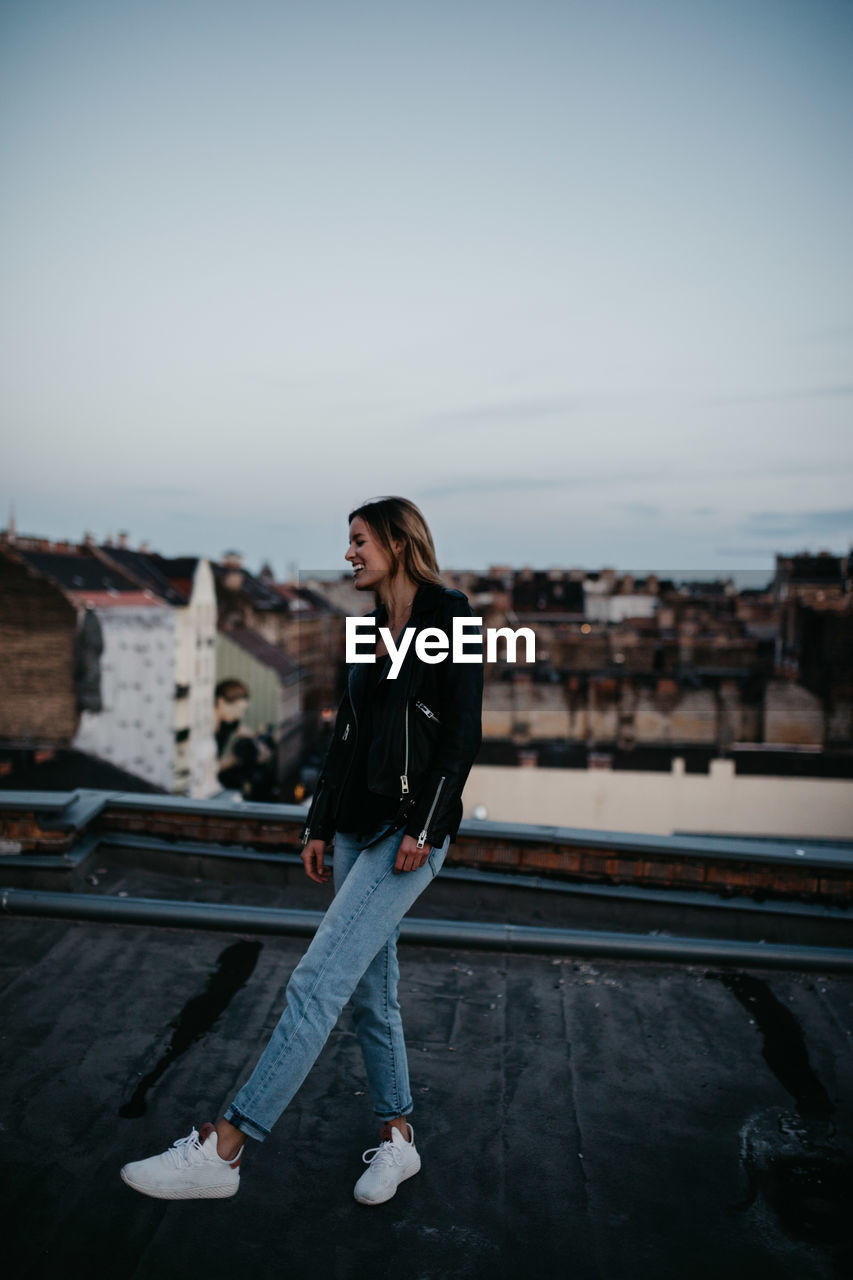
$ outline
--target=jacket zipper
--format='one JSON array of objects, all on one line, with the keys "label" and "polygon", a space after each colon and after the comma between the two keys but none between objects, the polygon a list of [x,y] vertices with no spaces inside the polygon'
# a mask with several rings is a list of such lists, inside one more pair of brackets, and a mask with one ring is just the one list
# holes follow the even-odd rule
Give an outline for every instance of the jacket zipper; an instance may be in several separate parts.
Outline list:
[{"label": "jacket zipper", "polygon": [[409,786],[407,774],[408,770],[409,746],[409,707],[407,702],[405,708],[404,720],[405,730],[405,740],[404,769],[401,778],[401,790],[403,795],[407,794],[409,790]]},{"label": "jacket zipper", "polygon": [[[310,828],[307,824],[303,831],[301,839],[304,847],[308,842],[310,837]],[[325,784],[325,782],[321,782],[315,795],[312,807],[316,807],[319,798]]]},{"label": "jacket zipper", "polygon": [[431,806],[424,824],[424,827],[419,836],[417,842],[417,849],[423,849],[426,840],[429,824],[431,820],[441,791],[446,777],[442,776],[438,784]]},{"label": "jacket zipper", "polygon": [[437,723],[440,723],[440,718],[424,703],[419,701],[414,705],[425,714],[427,718],[433,720]]}]

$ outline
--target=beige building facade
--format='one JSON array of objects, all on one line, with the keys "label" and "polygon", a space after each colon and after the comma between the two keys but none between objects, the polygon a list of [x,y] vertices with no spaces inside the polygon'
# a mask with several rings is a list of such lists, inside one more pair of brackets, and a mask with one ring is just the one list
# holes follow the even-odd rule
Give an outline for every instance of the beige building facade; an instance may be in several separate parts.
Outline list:
[{"label": "beige building facade", "polygon": [[708,774],[685,773],[683,759],[675,757],[670,773],[603,769],[526,768],[474,765],[463,796],[465,818],[482,817],[492,822],[541,824],[609,831],[671,834],[675,831],[763,837],[853,839],[853,784],[852,780],[736,775],[732,759],[712,759]]}]

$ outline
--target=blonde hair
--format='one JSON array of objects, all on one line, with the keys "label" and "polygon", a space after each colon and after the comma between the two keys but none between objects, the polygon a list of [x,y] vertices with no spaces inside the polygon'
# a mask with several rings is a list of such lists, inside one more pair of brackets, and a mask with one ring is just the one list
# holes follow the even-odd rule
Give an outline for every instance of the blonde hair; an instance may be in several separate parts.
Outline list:
[{"label": "blonde hair", "polygon": [[[351,512],[348,518],[349,523],[358,516],[364,520],[390,560],[390,573],[393,578],[400,567],[414,583],[428,583],[441,584],[434,543],[427,522],[418,507],[411,501],[402,497],[390,496],[368,501]],[[396,553],[393,542],[400,539],[404,543],[400,556]]]}]

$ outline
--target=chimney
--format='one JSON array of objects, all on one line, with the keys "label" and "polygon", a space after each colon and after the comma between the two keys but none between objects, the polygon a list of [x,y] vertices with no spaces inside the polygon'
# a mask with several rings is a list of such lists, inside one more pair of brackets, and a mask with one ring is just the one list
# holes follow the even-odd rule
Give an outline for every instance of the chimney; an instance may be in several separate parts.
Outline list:
[{"label": "chimney", "polygon": [[227,590],[236,592],[241,590],[243,586],[243,558],[241,553],[233,550],[224,552],[222,563],[226,570],[224,585]]},{"label": "chimney", "polygon": [[119,549],[127,549],[128,541],[128,531],[121,530],[118,534],[117,544]]}]

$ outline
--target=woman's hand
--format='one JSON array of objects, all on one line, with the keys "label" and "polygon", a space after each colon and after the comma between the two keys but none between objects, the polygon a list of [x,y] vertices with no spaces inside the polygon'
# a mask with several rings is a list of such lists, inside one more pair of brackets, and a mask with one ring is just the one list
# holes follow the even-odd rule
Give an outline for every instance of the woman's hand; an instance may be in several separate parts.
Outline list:
[{"label": "woman's hand", "polygon": [[405,834],[398,849],[394,869],[395,873],[410,871],[420,868],[427,860],[432,847],[425,844],[422,848],[418,848],[416,839],[409,834]]},{"label": "woman's hand", "polygon": [[325,842],[319,839],[310,839],[302,850],[301,857],[307,875],[316,882],[322,884],[326,883],[331,875],[331,871],[324,867]]}]

